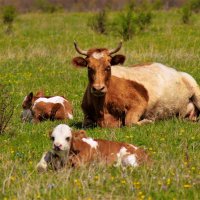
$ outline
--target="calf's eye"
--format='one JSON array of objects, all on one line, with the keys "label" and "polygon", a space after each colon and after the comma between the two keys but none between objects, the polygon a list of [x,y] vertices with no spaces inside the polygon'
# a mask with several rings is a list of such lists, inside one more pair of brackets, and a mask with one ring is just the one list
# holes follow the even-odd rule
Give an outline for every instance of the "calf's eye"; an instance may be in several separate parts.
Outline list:
[{"label": "calf's eye", "polygon": [[66,141],[70,141],[70,137],[68,137],[67,136]]},{"label": "calf's eye", "polygon": [[55,139],[55,137],[52,136],[51,139],[53,142]]}]

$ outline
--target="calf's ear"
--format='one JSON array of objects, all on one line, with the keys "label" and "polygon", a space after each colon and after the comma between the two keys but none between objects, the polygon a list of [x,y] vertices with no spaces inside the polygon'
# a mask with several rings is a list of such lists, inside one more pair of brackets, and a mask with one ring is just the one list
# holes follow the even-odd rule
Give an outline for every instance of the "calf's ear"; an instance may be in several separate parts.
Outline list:
[{"label": "calf's ear", "polygon": [[30,92],[27,97],[28,100],[31,101],[33,97],[33,92]]},{"label": "calf's ear", "polygon": [[86,132],[84,130],[80,130],[80,131],[73,132],[73,138],[76,139],[81,139],[85,137],[87,137]]},{"label": "calf's ear", "polygon": [[113,56],[111,60],[111,65],[116,65],[125,63],[124,62],[126,57],[123,55],[119,54],[114,56]]},{"label": "calf's ear", "polygon": [[44,92],[41,90],[37,92],[36,95],[38,97],[43,97],[44,96]]},{"label": "calf's ear", "polygon": [[73,57],[72,63],[74,66],[79,67],[87,67],[87,63],[86,59],[85,59],[81,57],[75,57],[74,59]]}]

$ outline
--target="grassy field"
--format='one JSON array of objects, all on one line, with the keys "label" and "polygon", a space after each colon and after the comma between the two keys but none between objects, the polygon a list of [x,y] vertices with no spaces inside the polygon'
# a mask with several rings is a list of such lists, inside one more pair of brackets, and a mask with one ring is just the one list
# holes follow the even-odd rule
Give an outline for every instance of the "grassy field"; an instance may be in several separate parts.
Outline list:
[{"label": "grassy field", "polygon": [[[4,24],[0,23],[0,84],[7,84],[15,102],[15,111],[11,122],[5,134],[0,136],[0,199],[17,199],[21,200],[34,199],[82,199],[86,200],[103,199],[178,199],[200,199],[200,124],[174,119],[156,122],[155,124],[138,127],[115,129],[104,129],[96,128],[87,130],[88,134],[93,137],[129,142],[147,149],[154,163],[150,168],[145,166],[134,169],[129,168],[125,169],[113,167],[94,166],[78,169],[67,169],[57,172],[50,171],[43,174],[38,174],[35,168],[43,152],[49,149],[51,145],[47,133],[60,122],[46,122],[38,124],[21,123],[20,119],[21,105],[23,99],[29,92],[43,89],[47,95],[57,94],[66,96],[72,103],[74,108],[74,119],[68,123],[74,129],[78,129],[83,118],[80,104],[87,82],[87,75],[86,70],[79,70],[74,68],[71,63],[71,59],[77,54],[73,46],[73,40],[76,40],[81,48],[86,49],[93,47],[105,47],[112,48],[116,46],[120,39],[114,32],[108,35],[100,35],[93,32],[87,27],[87,20],[90,14],[82,13],[56,13],[54,14],[26,14],[18,16],[13,28],[13,34],[6,36]],[[131,40],[123,43],[122,53],[127,56],[126,65],[152,61],[160,62],[191,74],[200,85],[200,15],[194,15],[190,25],[181,25],[179,13],[175,11],[154,13],[153,22],[148,31],[136,36]]]}]

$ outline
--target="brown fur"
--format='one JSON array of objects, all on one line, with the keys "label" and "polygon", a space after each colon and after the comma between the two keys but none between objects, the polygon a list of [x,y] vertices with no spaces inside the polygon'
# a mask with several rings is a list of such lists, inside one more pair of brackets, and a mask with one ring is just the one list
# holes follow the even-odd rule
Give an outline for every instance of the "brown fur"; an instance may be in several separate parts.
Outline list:
[{"label": "brown fur", "polygon": [[116,163],[118,158],[117,155],[120,151],[121,148],[125,147],[127,150],[127,156],[131,154],[135,154],[137,159],[137,162],[139,165],[145,163],[149,164],[150,162],[149,156],[147,154],[144,150],[136,147],[130,144],[125,143],[121,142],[117,142],[99,139],[94,139],[94,141],[96,141],[98,145],[96,149],[91,147],[91,146],[82,140],[83,138],[87,138],[85,131],[80,131],[73,133],[73,135],[70,153],[70,163],[74,166],[80,166],[86,164],[88,164],[95,161],[110,165]]},{"label": "brown fur", "polygon": [[[144,86],[133,81],[123,79],[111,76],[111,62],[116,64],[124,62],[125,57],[121,55],[116,55],[113,57],[110,56],[107,49],[88,49],[88,55],[85,59],[80,57],[74,58],[72,62],[76,65],[84,67],[88,66],[88,75],[89,83],[84,95],[82,102],[82,107],[84,114],[84,127],[92,124],[96,124],[102,127],[118,127],[122,125],[129,125],[136,124],[140,121],[142,116],[145,112],[148,102],[148,93]],[[94,56],[99,53],[99,58]]]}]

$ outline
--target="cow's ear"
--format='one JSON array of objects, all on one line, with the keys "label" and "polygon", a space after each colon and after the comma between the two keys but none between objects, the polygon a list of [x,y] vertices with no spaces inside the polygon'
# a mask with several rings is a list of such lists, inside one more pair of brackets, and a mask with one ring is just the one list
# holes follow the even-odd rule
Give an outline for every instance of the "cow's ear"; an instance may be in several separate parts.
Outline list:
[{"label": "cow's ear", "polygon": [[30,92],[28,96],[27,97],[28,100],[31,101],[32,101],[33,96],[33,92]]},{"label": "cow's ear", "polygon": [[126,58],[124,55],[119,54],[114,56],[113,56],[111,60],[111,65],[114,65],[123,64]]},{"label": "cow's ear", "polygon": [[87,63],[86,59],[85,59],[81,57],[75,57],[74,59],[73,57],[72,63],[74,66],[79,67],[87,67]]},{"label": "cow's ear", "polygon": [[36,95],[38,97],[43,97],[44,96],[44,92],[41,90],[37,92]]}]

